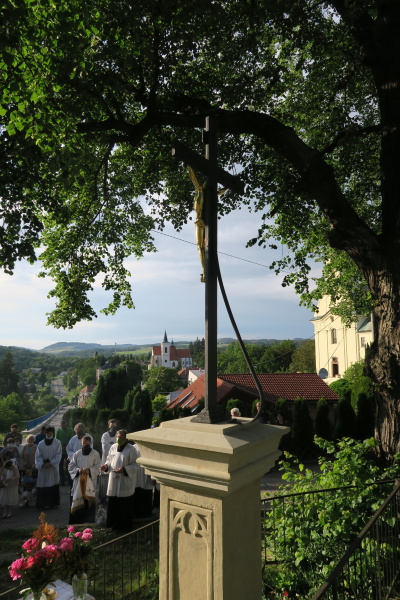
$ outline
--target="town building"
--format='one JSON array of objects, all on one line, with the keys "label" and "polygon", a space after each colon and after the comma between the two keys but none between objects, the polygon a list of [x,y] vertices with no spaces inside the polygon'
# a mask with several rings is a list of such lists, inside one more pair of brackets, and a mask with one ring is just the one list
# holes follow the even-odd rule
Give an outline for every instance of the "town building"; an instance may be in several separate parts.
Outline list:
[{"label": "town building", "polygon": [[[315,373],[262,373],[257,375],[265,398],[269,406],[269,410],[273,410],[275,404],[278,399],[284,399],[291,403],[298,397],[305,398],[309,407],[311,417],[315,419],[317,404],[320,398],[325,398],[330,406],[333,413],[333,405],[338,402],[339,398],[335,392]],[[219,374],[217,378],[217,404],[225,405],[229,399],[236,399],[250,406],[258,399],[258,392],[251,374]],[[192,412],[196,410],[199,400],[204,398],[205,376],[204,373],[168,404],[168,408],[190,408]]]},{"label": "town building", "polygon": [[173,342],[169,343],[166,332],[165,331],[163,340],[160,345],[153,346],[150,361],[148,368],[159,367],[161,366],[169,368],[183,368],[192,366],[192,359],[189,349],[184,349],[176,348]]},{"label": "town building", "polygon": [[343,322],[339,316],[332,314],[330,296],[324,296],[318,303],[318,310],[312,320],[314,326],[316,358],[316,369],[318,374],[329,384],[342,377],[345,371],[353,364],[365,359],[365,353],[367,346],[373,342],[373,330],[371,316],[357,315],[356,321],[348,327]]},{"label": "town building", "polygon": [[81,408],[85,408],[85,406],[87,402],[91,396],[96,386],[92,384],[89,384],[80,390],[78,397],[78,407]]}]

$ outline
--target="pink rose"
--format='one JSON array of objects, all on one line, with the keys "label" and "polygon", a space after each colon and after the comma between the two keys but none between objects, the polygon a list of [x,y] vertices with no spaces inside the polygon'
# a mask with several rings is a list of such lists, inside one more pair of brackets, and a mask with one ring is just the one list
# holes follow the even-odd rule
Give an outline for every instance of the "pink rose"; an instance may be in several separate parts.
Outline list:
[{"label": "pink rose", "polygon": [[82,536],[82,540],[86,542],[87,541],[91,540],[93,537],[94,536],[90,533],[87,533],[83,532]]},{"label": "pink rose", "polygon": [[26,540],[24,544],[23,543],[22,548],[28,552],[28,553],[31,552],[37,548],[39,544],[38,540],[32,538],[27,540]]},{"label": "pink rose", "polygon": [[69,533],[73,533],[75,531],[75,527],[72,525],[70,525],[67,529],[67,530]]},{"label": "pink rose", "polygon": [[79,531],[75,533],[74,536],[76,538],[82,538],[82,534],[83,536],[82,532],[79,532]]},{"label": "pink rose", "polygon": [[32,568],[38,561],[38,559],[36,557],[36,555],[32,555],[34,556],[29,556],[26,561],[26,567],[28,568]]},{"label": "pink rose", "polygon": [[48,544],[44,549],[49,557],[57,557],[59,553],[59,549],[58,549],[57,545],[52,544]]},{"label": "pink rose", "polygon": [[88,533],[93,534],[93,530],[91,528],[87,528],[82,532],[84,533]]},{"label": "pink rose", "polygon": [[60,543],[59,545],[59,549],[63,552],[71,552],[73,549],[73,545],[74,543],[72,538],[63,538]]}]

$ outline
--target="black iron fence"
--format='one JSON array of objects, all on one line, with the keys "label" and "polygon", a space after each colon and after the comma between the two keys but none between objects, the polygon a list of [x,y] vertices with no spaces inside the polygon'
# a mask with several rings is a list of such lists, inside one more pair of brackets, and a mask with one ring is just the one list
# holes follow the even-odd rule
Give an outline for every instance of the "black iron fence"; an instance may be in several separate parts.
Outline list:
[{"label": "black iron fence", "polygon": [[[134,531],[95,547],[90,559],[94,566],[89,573],[88,592],[98,600],[158,600],[159,564],[159,519]],[[0,593],[0,600],[15,600],[21,597],[21,586],[13,586],[4,592]]]},{"label": "black iron fence", "polygon": [[[350,485],[340,487],[314,490],[282,495],[272,495],[262,500],[261,517],[263,565],[272,564],[279,562],[279,557],[293,551],[292,538],[296,536],[297,530],[303,536],[305,532],[305,523],[309,524],[310,532],[313,528],[313,520],[312,515],[320,514],[326,510],[327,504],[333,504],[336,495],[356,488],[356,486]],[[379,486],[382,499],[386,497],[393,488],[394,479],[375,481],[367,486]],[[277,545],[277,530],[279,526],[279,549]]]},{"label": "black iron fence", "polygon": [[90,578],[88,592],[98,600],[113,600],[154,599],[158,598],[159,562],[159,519],[136,530],[98,546],[94,550],[94,563],[95,567]]},{"label": "black iron fence", "polygon": [[393,588],[400,573],[400,480],[392,492],[351,545],[325,582],[315,594],[311,600],[319,600],[323,598],[328,600],[386,600],[390,598]]}]

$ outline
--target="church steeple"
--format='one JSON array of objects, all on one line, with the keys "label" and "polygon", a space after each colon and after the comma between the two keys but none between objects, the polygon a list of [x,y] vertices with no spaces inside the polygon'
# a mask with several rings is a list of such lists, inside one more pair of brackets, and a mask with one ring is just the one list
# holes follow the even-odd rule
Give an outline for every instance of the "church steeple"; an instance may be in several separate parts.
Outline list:
[{"label": "church steeple", "polygon": [[166,329],[164,335],[163,343],[168,343],[167,335],[166,333]]}]

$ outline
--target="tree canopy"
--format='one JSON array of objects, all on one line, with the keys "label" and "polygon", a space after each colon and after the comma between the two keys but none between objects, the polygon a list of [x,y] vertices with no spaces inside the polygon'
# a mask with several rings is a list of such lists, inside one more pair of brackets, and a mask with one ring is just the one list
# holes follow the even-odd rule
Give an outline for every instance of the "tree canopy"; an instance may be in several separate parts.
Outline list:
[{"label": "tree canopy", "polygon": [[[187,2],[154,0],[56,3],[47,0],[20,0],[2,5],[2,22],[7,23],[0,44],[2,68],[0,193],[1,197],[0,264],[11,274],[17,259],[42,257],[43,271],[56,282],[50,293],[58,302],[48,322],[64,327],[95,316],[89,297],[96,276],[103,274],[103,287],[114,292],[105,313],[133,304],[124,259],[153,249],[151,230],[169,220],[178,228],[190,217],[192,190],[185,168],[170,156],[175,136],[195,150],[202,152],[200,131],[208,114],[216,120],[219,133],[219,163],[230,171],[238,170],[247,190],[243,199],[229,191],[219,198],[220,216],[243,205],[260,212],[260,227],[248,244],[276,246],[278,241],[288,248],[286,256],[277,255],[270,268],[285,272],[283,285],[293,284],[303,303],[309,304],[328,292],[343,318],[373,310],[376,337],[367,363],[379,393],[377,431],[391,455],[400,444],[400,434],[390,418],[398,410],[400,382],[400,271],[398,267],[400,222],[400,126],[399,121],[400,3],[386,0],[335,0],[315,3],[310,0],[256,0],[252,2],[198,0],[188,11]],[[309,289],[310,260],[322,261],[325,267],[313,290]],[[153,212],[145,211],[139,197],[145,197]]]}]

